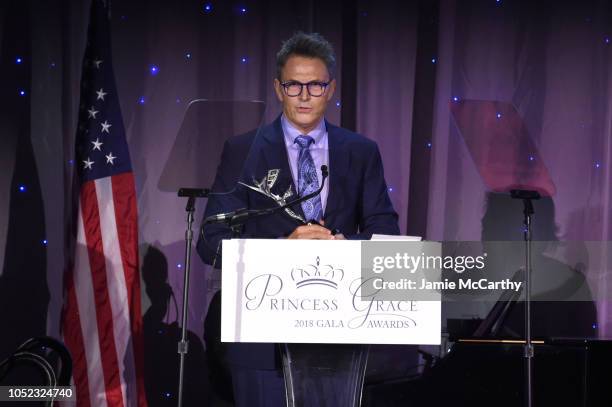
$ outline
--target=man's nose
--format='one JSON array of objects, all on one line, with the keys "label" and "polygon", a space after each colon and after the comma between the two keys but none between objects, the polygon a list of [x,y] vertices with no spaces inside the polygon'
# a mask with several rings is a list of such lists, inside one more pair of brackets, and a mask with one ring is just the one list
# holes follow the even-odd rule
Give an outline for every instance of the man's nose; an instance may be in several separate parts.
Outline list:
[{"label": "man's nose", "polygon": [[310,99],[311,96],[310,95],[306,86],[302,90],[301,94],[299,95],[299,99],[302,101],[306,101]]}]

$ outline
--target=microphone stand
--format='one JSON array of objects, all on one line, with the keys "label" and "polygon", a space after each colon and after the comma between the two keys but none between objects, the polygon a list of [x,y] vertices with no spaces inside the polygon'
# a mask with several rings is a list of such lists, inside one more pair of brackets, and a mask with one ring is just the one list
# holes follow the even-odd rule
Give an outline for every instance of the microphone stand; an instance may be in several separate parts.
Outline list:
[{"label": "microphone stand", "polygon": [[531,279],[532,267],[531,260],[532,250],[531,245],[532,241],[531,218],[534,213],[532,200],[540,199],[540,195],[537,191],[521,190],[510,190],[512,199],[522,199],[524,206],[524,236],[526,252],[525,261],[525,335],[524,356],[526,359],[525,367],[526,371],[526,407],[532,407],[533,401],[533,367],[534,349],[532,341],[531,326]]},{"label": "microphone stand", "polygon": [[180,356],[178,399],[178,407],[182,407],[183,400],[184,372],[185,358],[188,351],[188,342],[186,339],[186,332],[188,305],[188,301],[191,261],[191,254],[193,237],[192,226],[194,218],[195,206],[195,199],[201,197],[208,197],[210,190],[206,189],[192,188],[180,188],[178,192],[178,197],[188,197],[186,208],[187,214],[187,227],[185,235],[185,256],[184,261],[185,267],[183,291],[183,302],[181,324],[181,338],[178,344],[178,352]]}]

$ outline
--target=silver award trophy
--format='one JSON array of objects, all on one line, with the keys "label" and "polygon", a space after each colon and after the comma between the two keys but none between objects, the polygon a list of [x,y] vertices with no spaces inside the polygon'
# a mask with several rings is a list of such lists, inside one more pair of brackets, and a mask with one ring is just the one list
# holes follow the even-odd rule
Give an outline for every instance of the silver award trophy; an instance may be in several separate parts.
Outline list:
[{"label": "silver award trophy", "polygon": [[[280,170],[278,169],[271,169],[261,181],[253,180],[254,185],[249,185],[242,182],[238,183],[267,197],[274,201],[280,206],[286,205],[288,199],[293,196],[292,188],[291,184],[283,195],[274,194],[271,190],[277,181]],[[301,215],[296,213],[288,207],[283,209],[289,216],[305,224],[305,220]]]}]

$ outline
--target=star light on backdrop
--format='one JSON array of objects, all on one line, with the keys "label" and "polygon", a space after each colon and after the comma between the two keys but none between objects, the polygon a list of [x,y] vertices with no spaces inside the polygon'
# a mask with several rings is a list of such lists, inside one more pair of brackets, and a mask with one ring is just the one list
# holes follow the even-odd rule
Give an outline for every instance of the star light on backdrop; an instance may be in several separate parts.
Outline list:
[{"label": "star light on backdrop", "polygon": [[22,63],[22,59],[21,57],[17,57],[15,61],[17,63],[15,64],[20,64]]},{"label": "star light on backdrop", "polygon": [[154,76],[158,74],[159,70],[159,67],[155,65],[151,65],[149,69],[151,74],[152,75]]}]

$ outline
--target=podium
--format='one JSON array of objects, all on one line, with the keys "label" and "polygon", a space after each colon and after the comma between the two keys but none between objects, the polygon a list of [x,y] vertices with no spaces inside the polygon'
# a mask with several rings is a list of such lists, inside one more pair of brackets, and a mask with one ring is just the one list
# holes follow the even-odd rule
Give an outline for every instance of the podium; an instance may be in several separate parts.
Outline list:
[{"label": "podium", "polygon": [[433,242],[396,242],[235,239],[223,241],[221,336],[222,342],[275,343],[280,347],[286,392],[287,405],[291,407],[355,407],[360,406],[363,384],[367,363],[369,344],[440,344],[441,312],[439,297],[421,301],[406,299],[387,299],[381,290],[370,290],[373,255],[395,253],[399,250],[409,249],[418,256],[427,251],[427,247],[440,244]]}]

